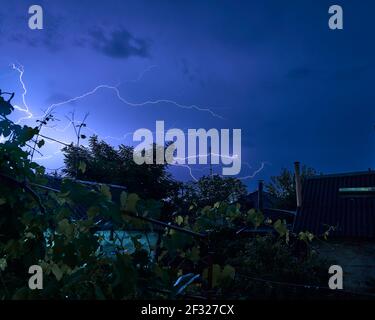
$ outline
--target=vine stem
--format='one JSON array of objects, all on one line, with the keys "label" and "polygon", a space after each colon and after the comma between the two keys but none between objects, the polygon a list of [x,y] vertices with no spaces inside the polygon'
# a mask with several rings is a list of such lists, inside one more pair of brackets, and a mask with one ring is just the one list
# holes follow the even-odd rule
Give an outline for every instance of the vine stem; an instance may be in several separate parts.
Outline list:
[{"label": "vine stem", "polygon": [[21,182],[13,178],[8,176],[1,173],[0,172],[0,177],[1,177],[18,186],[26,190],[34,199],[38,204],[43,214],[46,214],[46,210],[42,203],[42,202],[38,194],[25,183],[27,182]]}]

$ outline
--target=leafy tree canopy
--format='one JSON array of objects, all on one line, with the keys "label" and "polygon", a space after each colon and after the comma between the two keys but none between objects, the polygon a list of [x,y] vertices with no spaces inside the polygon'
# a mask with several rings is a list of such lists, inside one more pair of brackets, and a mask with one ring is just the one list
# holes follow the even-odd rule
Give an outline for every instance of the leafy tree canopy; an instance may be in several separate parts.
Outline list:
[{"label": "leafy tree canopy", "polygon": [[201,177],[198,181],[191,183],[186,184],[184,187],[184,197],[185,201],[191,204],[192,203],[200,207],[203,207],[207,205],[212,205],[217,202],[225,201],[229,202],[233,202],[237,201],[240,197],[247,194],[246,186],[238,179],[231,177],[223,177],[219,175],[213,175],[211,176],[205,176]]},{"label": "leafy tree canopy", "polygon": [[[133,147],[120,145],[117,149],[105,142],[100,140],[94,135],[89,138],[89,143],[88,147],[72,145],[63,149],[65,158],[65,169],[62,171],[69,176],[79,179],[121,185],[126,187],[129,192],[136,193],[144,198],[165,199],[176,189],[176,183],[167,171],[167,164],[149,164],[139,165],[134,162],[133,157]],[[154,144],[153,149],[157,148]]]},{"label": "leafy tree canopy", "polygon": [[[283,168],[279,175],[271,177],[270,183],[266,184],[266,190],[273,196],[277,199],[276,206],[281,209],[290,210],[296,210],[296,191],[295,174],[287,168]],[[315,169],[302,164],[301,171],[301,182],[307,177],[316,175]]]}]

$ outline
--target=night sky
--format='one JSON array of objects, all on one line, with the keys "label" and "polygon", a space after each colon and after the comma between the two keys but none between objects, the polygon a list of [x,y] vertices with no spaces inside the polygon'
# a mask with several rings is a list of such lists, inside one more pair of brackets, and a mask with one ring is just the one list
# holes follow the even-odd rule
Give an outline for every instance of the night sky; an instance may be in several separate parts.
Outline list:
[{"label": "night sky", "polygon": [[[283,167],[292,167],[294,161],[298,160],[324,173],[360,171],[375,167],[375,110],[374,65],[375,50],[374,31],[375,2],[371,0],[353,1],[266,0],[258,1],[123,1],[107,0],[1,1],[0,16],[0,88],[4,91],[16,91],[15,104],[25,109],[22,99],[23,88],[19,78],[20,73],[12,68],[12,63],[24,68],[23,79],[27,92],[25,99],[33,118],[21,120],[23,124],[35,125],[35,119],[53,104],[73,100],[55,107],[58,120],[53,128],[45,128],[42,133],[69,143],[75,137],[66,116],[75,109],[76,120],[82,119],[85,113],[89,112],[85,134],[97,133],[101,138],[114,145],[121,143],[132,145],[132,132],[140,128],[155,130],[155,120],[164,120],[167,128],[217,128],[242,129],[242,170],[238,177],[252,176],[264,163],[264,169],[252,178],[242,180],[252,189],[258,179],[268,179]],[[45,156],[37,161],[50,169],[61,167],[63,163],[59,145],[50,143],[40,150]],[[328,27],[328,7],[333,4],[342,5],[344,12],[344,30],[331,31]],[[44,10],[44,30],[30,30],[28,26],[28,7],[33,4],[40,4]],[[178,179],[191,179],[186,167],[174,167],[172,171]],[[195,177],[209,172],[208,166],[197,165],[192,167]],[[26,112],[17,111],[12,117],[16,120],[28,116]],[[144,101],[171,100],[157,103],[144,103]],[[214,167],[215,172],[221,172],[221,167]],[[122,98],[116,96],[115,85]],[[192,104],[199,108],[186,108]],[[86,97],[75,99],[90,92]]]}]

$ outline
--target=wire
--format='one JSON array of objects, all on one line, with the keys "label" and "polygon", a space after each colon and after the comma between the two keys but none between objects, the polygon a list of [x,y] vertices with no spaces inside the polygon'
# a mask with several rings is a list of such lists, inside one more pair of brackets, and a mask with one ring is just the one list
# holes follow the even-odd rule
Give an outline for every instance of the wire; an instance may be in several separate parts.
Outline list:
[{"label": "wire", "polygon": [[43,138],[48,139],[50,140],[58,143],[69,147],[70,146],[72,145],[70,144],[68,144],[64,142],[62,142],[56,139],[40,134],[38,135]]}]

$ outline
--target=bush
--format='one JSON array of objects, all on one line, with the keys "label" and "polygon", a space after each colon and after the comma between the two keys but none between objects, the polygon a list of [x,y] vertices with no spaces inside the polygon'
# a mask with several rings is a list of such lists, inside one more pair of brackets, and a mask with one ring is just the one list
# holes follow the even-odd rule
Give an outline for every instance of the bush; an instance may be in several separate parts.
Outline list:
[{"label": "bush", "polygon": [[[171,226],[157,220],[161,213],[161,204],[156,200],[142,199],[136,194],[121,192],[120,201],[113,201],[110,188],[104,184],[93,186],[82,185],[72,180],[64,179],[59,192],[47,189],[44,168],[30,160],[30,154],[44,145],[36,140],[40,129],[15,124],[6,117],[14,110],[10,102],[0,98],[0,134],[5,140],[0,146],[0,299],[132,299],[189,297],[193,295],[227,298],[251,297],[259,293],[259,288],[248,285],[241,277],[255,275],[272,278],[305,282],[305,280],[319,281],[318,263],[308,249],[304,259],[296,257],[295,246],[291,244],[289,232],[282,221],[276,221],[272,226],[277,236],[251,239],[239,239],[234,236],[238,229],[250,224],[257,228],[265,221],[261,213],[253,210],[243,213],[238,205],[219,202],[201,208],[193,205],[191,209],[198,214],[193,218],[187,216],[176,216]],[[132,250],[121,241],[112,243],[113,248],[109,252],[104,248],[102,235],[98,232],[103,226],[103,221],[107,222],[115,239],[118,231],[137,230],[147,236],[147,231],[157,231],[161,237],[155,246],[150,244],[146,250],[139,236],[131,236]],[[43,290],[30,290],[28,286],[30,265],[40,265],[43,271]]]}]

